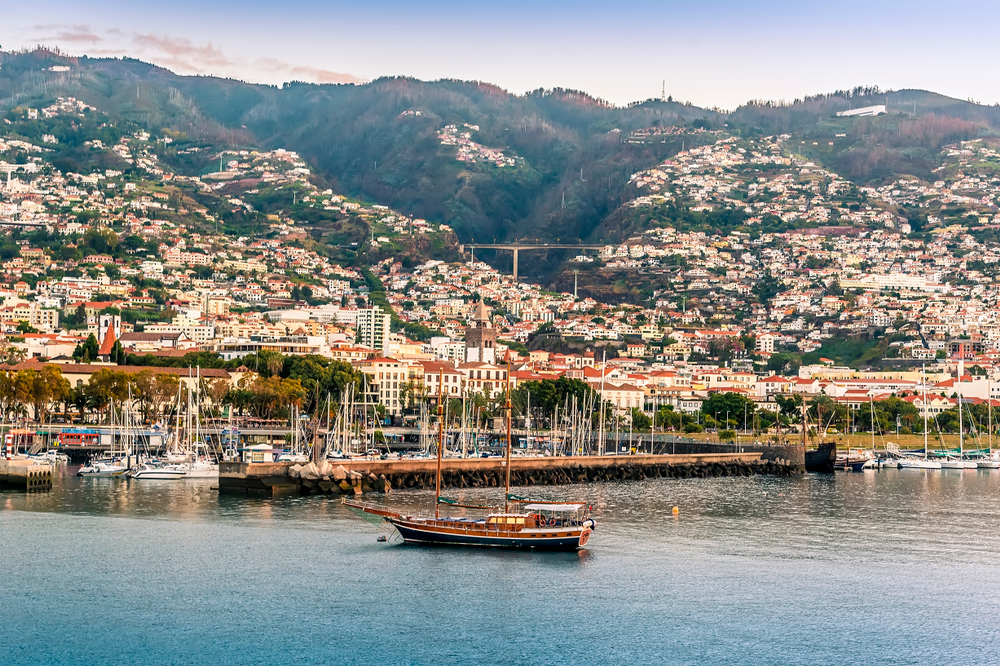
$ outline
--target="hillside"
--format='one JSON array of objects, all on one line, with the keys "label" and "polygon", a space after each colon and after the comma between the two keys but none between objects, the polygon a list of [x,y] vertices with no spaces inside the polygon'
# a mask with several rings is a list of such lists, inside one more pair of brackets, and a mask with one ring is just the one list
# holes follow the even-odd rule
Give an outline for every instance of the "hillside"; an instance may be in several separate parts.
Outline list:
[{"label": "hillside", "polygon": [[[603,217],[621,203],[621,189],[633,171],[656,164],[682,147],[680,138],[666,142],[628,143],[622,137],[644,127],[719,122],[718,114],[681,103],[653,101],[623,109],[571,90],[538,91],[518,97],[486,83],[451,81],[424,82],[407,79],[380,79],[364,86],[289,84],[280,89],[206,77],[183,77],[139,61],[64,57],[44,52],[1,56],[0,95],[8,109],[14,105],[39,106],[59,96],[74,96],[118,120],[138,123],[154,129],[166,127],[221,144],[291,149],[304,156],[333,189],[388,205],[408,214],[450,224],[462,240],[512,239],[525,236],[586,237]],[[517,165],[499,167],[487,160],[458,160],[459,146],[442,144],[441,130],[447,125],[476,127],[470,140],[485,148],[518,156]]]},{"label": "hillside", "polygon": [[[726,140],[774,142],[782,158],[814,165],[847,182],[840,194],[860,186],[881,187],[902,176],[933,183],[935,170],[944,168],[943,147],[976,138],[993,139],[1000,124],[1000,109],[915,90],[884,92],[874,88],[859,88],[782,103],[753,101],[727,114],[676,102],[653,100],[618,108],[579,91],[556,89],[513,95],[488,83],[446,80],[427,82],[404,78],[383,78],[364,85],[287,84],[280,88],[202,76],[182,76],[134,59],[75,58],[46,51],[0,55],[0,112],[47,106],[60,97],[74,97],[109,119],[85,130],[82,123],[62,124],[53,166],[67,172],[115,168],[115,154],[81,149],[79,137],[104,134],[103,144],[112,145],[127,127],[178,139],[170,148],[156,151],[163,164],[179,175],[201,175],[223,169],[215,161],[223,150],[293,151],[308,165],[310,186],[356,201],[386,205],[403,217],[447,225],[461,242],[534,238],[618,242],[658,227],[739,229],[752,214],[733,204],[707,209],[684,193],[661,205],[635,205],[641,180],[679,155]],[[358,242],[374,230],[366,223],[355,224],[319,206],[302,205],[292,189],[269,188],[240,199],[259,214],[286,216],[305,226],[314,240],[334,247]],[[560,269],[567,253],[538,254],[521,272],[544,277]],[[220,208],[217,216],[237,234],[261,225],[246,210]],[[836,118],[837,110],[887,103],[890,114],[872,118]],[[802,226],[802,219],[763,219],[774,230]],[[236,196],[253,186],[228,185],[223,193]],[[728,166],[740,182],[746,200],[746,173]],[[883,207],[905,217],[919,217],[897,207]],[[485,256],[503,266],[507,255]],[[767,169],[753,178],[781,175]],[[32,131],[27,119],[18,131]]]}]

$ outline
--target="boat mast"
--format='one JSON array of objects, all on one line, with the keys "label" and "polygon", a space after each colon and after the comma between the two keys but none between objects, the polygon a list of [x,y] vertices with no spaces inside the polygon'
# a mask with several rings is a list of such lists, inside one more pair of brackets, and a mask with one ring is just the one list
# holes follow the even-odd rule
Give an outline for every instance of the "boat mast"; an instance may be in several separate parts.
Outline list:
[{"label": "boat mast", "polygon": [[922,364],[923,404],[923,410],[924,422],[923,426],[924,434],[924,460],[927,461],[928,449],[927,416],[928,409],[927,402],[927,390],[925,372],[925,365]]},{"label": "boat mast", "polygon": [[465,458],[467,454],[467,421],[466,388],[463,381],[462,388],[462,418],[461,427],[462,449],[462,458]]},{"label": "boat mast", "polygon": [[801,437],[801,443],[804,449],[806,446],[807,416],[805,399],[803,398],[801,405],[801,418],[802,422]]},{"label": "boat mast", "polygon": [[[874,453],[875,447],[875,418],[873,408],[873,397],[869,390],[870,409],[870,413],[872,424],[872,450]],[[850,452],[847,453],[850,455]]]},{"label": "boat mast", "polygon": [[439,393],[438,410],[439,432],[437,456],[436,489],[435,518],[439,518],[439,511],[441,495],[441,482],[443,441],[444,436],[443,427],[443,368],[439,370]]},{"label": "boat mast", "polygon": [[957,391],[959,407],[959,424],[960,428],[959,451],[959,459],[962,460],[964,445],[963,447],[964,436],[962,386],[961,388],[961,384],[964,368],[964,362],[959,360],[958,369],[958,379],[957,383],[958,391]]},{"label": "boat mast", "polygon": [[506,462],[504,506],[504,513],[509,513],[510,480],[511,476],[511,417],[512,413],[511,404],[510,373],[510,361],[508,357],[506,380],[506,409],[507,413],[506,432]]},{"label": "boat mast", "polygon": [[600,414],[598,440],[598,455],[605,455],[605,436],[604,427],[605,421],[604,388],[606,373],[606,349],[605,347],[602,357],[601,382],[600,387]]}]

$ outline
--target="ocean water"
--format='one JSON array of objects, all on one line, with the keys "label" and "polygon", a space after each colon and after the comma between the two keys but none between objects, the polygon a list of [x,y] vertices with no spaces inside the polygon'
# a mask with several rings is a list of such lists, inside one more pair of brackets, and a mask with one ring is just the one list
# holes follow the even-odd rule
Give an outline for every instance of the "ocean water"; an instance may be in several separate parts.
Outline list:
[{"label": "ocean water", "polygon": [[[947,470],[874,472],[778,478],[663,480],[529,489],[531,495],[590,502],[598,525],[587,550],[568,554],[429,548],[375,540],[387,531],[327,498],[246,499],[218,495],[209,482],[140,481],[62,477],[47,495],[0,492],[0,664],[29,664],[383,664],[1000,664],[1000,472]],[[405,490],[386,496],[390,504],[431,508],[432,494]],[[494,500],[497,491],[478,490],[459,495],[468,500]]]}]

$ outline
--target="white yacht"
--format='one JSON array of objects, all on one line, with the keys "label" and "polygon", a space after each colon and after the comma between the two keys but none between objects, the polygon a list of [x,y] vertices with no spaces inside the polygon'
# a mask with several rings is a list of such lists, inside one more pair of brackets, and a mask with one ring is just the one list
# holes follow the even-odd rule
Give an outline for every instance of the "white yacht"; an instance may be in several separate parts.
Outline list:
[{"label": "white yacht", "polygon": [[174,465],[172,467],[186,471],[185,479],[194,479],[211,478],[218,479],[219,473],[219,464],[204,460],[200,460],[186,465]]},{"label": "white yacht", "polygon": [[942,463],[938,461],[921,458],[904,458],[899,460],[898,465],[898,469],[933,469],[938,470],[942,469]]},{"label": "white yacht", "polygon": [[93,461],[83,466],[78,471],[76,475],[82,477],[86,476],[99,477],[116,477],[124,475],[127,470],[126,466],[119,461],[115,460],[101,459],[103,460]]},{"label": "white yacht", "polygon": [[135,479],[160,480],[179,480],[185,478],[187,471],[173,467],[162,467],[150,465],[143,465],[142,467],[131,472],[129,476]]},{"label": "white yacht", "polygon": [[69,462],[69,457],[65,454],[59,451],[52,449],[31,457],[43,463],[64,464]]},{"label": "white yacht", "polygon": [[1000,459],[995,452],[991,457],[983,458],[976,461],[978,469],[1000,469]]}]

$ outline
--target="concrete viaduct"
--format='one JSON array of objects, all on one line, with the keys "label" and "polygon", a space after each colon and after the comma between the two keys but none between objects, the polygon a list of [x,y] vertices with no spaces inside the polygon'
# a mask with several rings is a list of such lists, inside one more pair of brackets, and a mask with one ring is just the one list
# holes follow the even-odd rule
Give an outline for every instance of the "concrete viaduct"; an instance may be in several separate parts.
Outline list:
[{"label": "concrete viaduct", "polygon": [[518,275],[519,251],[566,249],[601,250],[608,244],[586,244],[578,243],[574,244],[558,243],[520,243],[506,244],[468,243],[458,247],[463,254],[467,247],[474,253],[475,248],[486,249],[505,250],[512,251],[513,257],[513,276],[516,281]]}]

